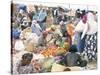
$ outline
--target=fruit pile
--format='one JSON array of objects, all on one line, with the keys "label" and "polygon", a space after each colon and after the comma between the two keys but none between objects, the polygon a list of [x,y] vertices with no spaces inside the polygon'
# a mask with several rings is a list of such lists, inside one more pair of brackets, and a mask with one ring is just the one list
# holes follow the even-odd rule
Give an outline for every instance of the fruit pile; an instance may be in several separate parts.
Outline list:
[{"label": "fruit pile", "polygon": [[50,47],[42,51],[41,50],[41,54],[42,54],[46,57],[54,56],[59,55],[66,54],[64,53],[68,52],[69,48],[69,44],[67,43],[63,43],[65,44],[61,47],[55,47],[57,46]]}]

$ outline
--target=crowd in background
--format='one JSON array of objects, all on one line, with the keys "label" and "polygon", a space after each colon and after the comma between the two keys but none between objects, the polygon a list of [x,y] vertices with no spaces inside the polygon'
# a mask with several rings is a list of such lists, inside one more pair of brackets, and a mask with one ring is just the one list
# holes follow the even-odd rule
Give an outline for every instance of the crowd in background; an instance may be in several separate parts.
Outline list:
[{"label": "crowd in background", "polygon": [[[41,5],[39,6],[35,5],[31,6],[32,5],[28,6],[19,4],[12,4],[11,25],[11,31],[12,49],[11,47],[12,59],[14,60],[13,56],[14,57],[21,52],[25,51],[27,52],[22,54],[20,58],[21,62],[17,60],[12,63],[17,62],[17,64],[13,64],[13,73],[15,74],[19,73],[20,74],[35,73],[40,72],[51,72],[51,65],[56,62],[57,63],[64,66],[69,67],[78,66],[82,67],[86,66],[88,62],[97,61],[97,21],[98,23],[97,16],[97,11],[87,10],[83,10],[79,9],[75,10],[60,7],[49,7]],[[67,68],[62,71],[67,71],[72,70],[69,68]],[[47,68],[46,64],[49,64],[49,68]],[[29,63],[33,62],[32,63],[32,64]]]}]

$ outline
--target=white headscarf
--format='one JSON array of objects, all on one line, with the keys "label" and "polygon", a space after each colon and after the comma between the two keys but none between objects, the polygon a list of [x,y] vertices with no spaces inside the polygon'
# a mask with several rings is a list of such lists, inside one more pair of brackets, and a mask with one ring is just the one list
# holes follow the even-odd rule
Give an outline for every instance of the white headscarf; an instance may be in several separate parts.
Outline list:
[{"label": "white headscarf", "polygon": [[97,31],[97,22],[95,20],[93,13],[89,12],[87,15],[87,26],[86,24],[82,34],[81,39],[86,35],[84,34],[90,35],[95,34]]},{"label": "white headscarf", "polygon": [[96,23],[95,18],[93,14],[94,13],[89,12],[87,15],[87,17],[88,29],[86,34],[91,35],[91,34],[95,34],[97,31],[97,21]]},{"label": "white headscarf", "polygon": [[87,14],[87,22],[85,23],[83,23],[81,19],[80,21],[75,28],[75,31],[79,32],[83,32],[82,33],[81,39],[83,39],[85,35],[85,34],[90,35],[95,34],[97,31],[97,22],[95,20],[93,13],[89,12]]}]

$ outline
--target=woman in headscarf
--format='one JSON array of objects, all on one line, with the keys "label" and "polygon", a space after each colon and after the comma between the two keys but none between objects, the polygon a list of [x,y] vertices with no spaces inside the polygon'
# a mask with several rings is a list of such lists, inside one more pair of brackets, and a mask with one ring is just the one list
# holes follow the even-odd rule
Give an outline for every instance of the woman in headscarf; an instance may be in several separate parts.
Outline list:
[{"label": "woman in headscarf", "polygon": [[37,20],[32,20],[31,29],[32,27],[32,32],[37,34],[39,37],[42,33],[42,29],[38,23],[37,24]]},{"label": "woman in headscarf", "polygon": [[85,40],[85,44],[83,53],[84,54],[82,55],[87,57],[89,61],[94,60],[98,59],[97,58],[96,54],[97,50],[97,22],[95,21],[93,13],[89,12],[87,14],[87,23],[84,28],[81,38],[81,39],[85,38],[83,37],[86,36]]}]

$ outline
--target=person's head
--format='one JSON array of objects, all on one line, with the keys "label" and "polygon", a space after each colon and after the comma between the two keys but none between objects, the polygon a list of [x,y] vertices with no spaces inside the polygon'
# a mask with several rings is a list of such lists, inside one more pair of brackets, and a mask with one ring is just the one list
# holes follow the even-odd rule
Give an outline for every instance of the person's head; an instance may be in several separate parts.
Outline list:
[{"label": "person's head", "polygon": [[29,53],[24,53],[26,54],[22,55],[22,65],[26,65],[30,64],[33,57],[33,54]]},{"label": "person's head", "polygon": [[83,16],[82,21],[84,23],[88,22],[87,21],[87,16]]},{"label": "person's head", "polygon": [[33,25],[37,24],[37,20],[33,19],[35,20],[32,20],[32,25]]},{"label": "person's head", "polygon": [[69,52],[77,52],[77,48],[76,45],[72,45],[69,50]]},{"label": "person's head", "polygon": [[56,30],[56,27],[53,25],[51,25],[51,30],[54,31]]},{"label": "person's head", "polygon": [[86,10],[82,10],[81,12],[82,12],[81,17],[82,19],[85,14],[86,16]]},{"label": "person's head", "polygon": [[38,10],[42,10],[43,6],[44,5],[40,4]]},{"label": "person's head", "polygon": [[60,26],[65,24],[64,23],[62,20],[59,24]]},{"label": "person's head", "polygon": [[78,11],[80,11],[80,9],[75,10]]},{"label": "person's head", "polygon": [[66,51],[69,51],[70,45],[68,42],[65,42],[63,46],[64,49],[66,49]]},{"label": "person's head", "polygon": [[23,21],[23,24],[21,25],[28,26],[29,26],[29,22],[27,21]]},{"label": "person's head", "polygon": [[45,31],[42,33],[44,38],[46,38],[48,33]]},{"label": "person's head", "polygon": [[36,5],[34,5],[36,12],[38,11],[38,6]]},{"label": "person's head", "polygon": [[55,31],[55,29],[53,28],[50,29],[53,31]]},{"label": "person's head", "polygon": [[81,16],[81,11],[82,10],[78,9],[76,11],[76,18],[80,18]]},{"label": "person's head", "polygon": [[24,12],[23,8],[22,10],[21,8],[19,11],[19,15],[20,13],[22,15]]},{"label": "person's head", "polygon": [[[69,36],[68,31],[65,31],[63,34],[64,37],[69,37],[70,35]],[[67,39],[66,40],[67,42]]]},{"label": "person's head", "polygon": [[22,31],[27,28],[26,26],[22,25],[21,26]]}]

